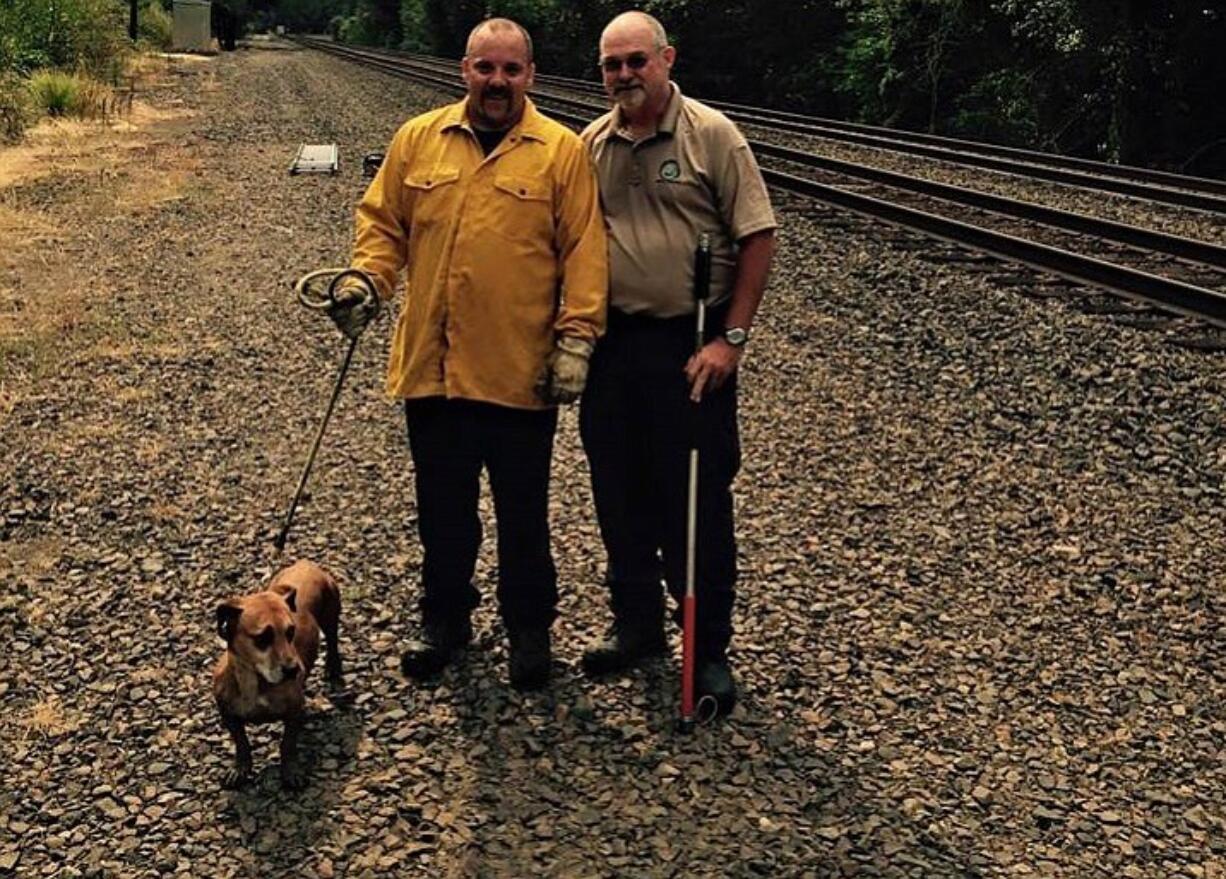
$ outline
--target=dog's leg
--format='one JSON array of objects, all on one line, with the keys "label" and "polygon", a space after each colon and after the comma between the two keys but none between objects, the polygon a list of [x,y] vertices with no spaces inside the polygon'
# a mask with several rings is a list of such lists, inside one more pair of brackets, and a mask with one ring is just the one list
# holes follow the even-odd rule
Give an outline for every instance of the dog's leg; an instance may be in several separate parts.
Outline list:
[{"label": "dog's leg", "polygon": [[331,634],[326,636],[325,677],[331,688],[339,689],[343,687],[343,672],[342,663],[336,640],[336,634],[335,629]]},{"label": "dog's leg", "polygon": [[245,724],[240,718],[223,714],[222,718],[223,724],[229,733],[235,745],[235,764],[233,768],[225,773],[222,780],[222,787],[228,789],[236,789],[246,784],[252,778],[252,763],[251,746],[245,731]]},{"label": "dog's leg", "polygon": [[325,677],[331,688],[338,690],[343,689],[343,676],[342,663],[338,646],[338,627],[340,610],[339,599],[333,592],[331,600],[320,615],[319,624],[324,637],[326,654],[325,665]]},{"label": "dog's leg", "polygon": [[289,790],[300,790],[305,786],[307,779],[307,774],[299,759],[298,742],[303,723],[301,716],[286,717],[280,749],[280,769],[282,786]]}]

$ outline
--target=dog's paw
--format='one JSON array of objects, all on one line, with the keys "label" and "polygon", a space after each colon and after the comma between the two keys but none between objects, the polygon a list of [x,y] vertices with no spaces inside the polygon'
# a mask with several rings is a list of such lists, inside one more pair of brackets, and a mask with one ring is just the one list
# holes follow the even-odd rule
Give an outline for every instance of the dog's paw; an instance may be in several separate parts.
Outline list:
[{"label": "dog's paw", "polygon": [[307,786],[308,775],[302,766],[295,765],[288,766],[283,764],[281,768],[281,782],[283,789],[291,791],[299,791]]},{"label": "dog's paw", "polygon": [[243,787],[250,782],[253,776],[250,767],[234,767],[224,773],[221,780],[222,789],[233,790]]}]

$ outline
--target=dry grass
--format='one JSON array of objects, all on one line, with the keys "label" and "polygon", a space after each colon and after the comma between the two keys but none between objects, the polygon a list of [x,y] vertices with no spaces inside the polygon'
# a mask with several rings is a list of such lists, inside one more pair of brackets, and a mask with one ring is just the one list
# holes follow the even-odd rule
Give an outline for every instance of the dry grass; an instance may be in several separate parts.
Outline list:
[{"label": "dry grass", "polygon": [[20,722],[24,729],[22,737],[23,742],[32,735],[42,738],[54,738],[74,731],[81,725],[82,719],[80,714],[64,706],[59,696],[53,694],[41,699],[30,708]]},{"label": "dry grass", "polygon": [[[99,221],[149,210],[188,197],[196,181],[200,164],[172,143],[173,131],[162,126],[189,114],[185,111],[160,110],[137,102],[121,123],[104,126],[81,120],[48,120],[33,128],[22,145],[0,150],[0,239],[6,243],[0,250],[0,413],[8,413],[34,396],[38,380],[56,361],[68,343],[80,351],[98,329],[95,317],[86,317],[86,304],[110,293],[98,285],[98,276],[57,255],[61,245],[71,236],[90,236],[89,224],[66,227],[45,212],[22,207],[16,196],[17,184],[26,185],[48,175],[89,178],[94,204],[90,214]],[[100,108],[118,93],[96,92]],[[36,300],[28,296],[30,290],[40,291]],[[145,398],[128,396],[121,403]],[[88,320],[90,332],[81,332]]]},{"label": "dry grass", "polygon": [[20,571],[28,575],[46,574],[53,570],[64,550],[64,541],[58,537],[45,537],[24,541],[11,540],[0,542],[0,579],[8,579]]},{"label": "dry grass", "polygon": [[135,670],[128,677],[129,682],[143,684],[156,682],[165,678],[165,666],[159,666],[149,665]]},{"label": "dry grass", "polygon": [[151,518],[160,523],[168,523],[180,521],[185,517],[186,513],[182,508],[170,502],[162,501],[156,501],[147,509]]},{"label": "dry grass", "polygon": [[116,392],[114,396],[115,401],[122,404],[127,404],[136,403],[154,398],[156,396],[153,390],[146,387],[125,387]]},{"label": "dry grass", "polygon": [[165,444],[158,438],[145,437],[137,445],[135,451],[135,459],[141,466],[148,467],[156,463],[162,456],[165,450]]}]

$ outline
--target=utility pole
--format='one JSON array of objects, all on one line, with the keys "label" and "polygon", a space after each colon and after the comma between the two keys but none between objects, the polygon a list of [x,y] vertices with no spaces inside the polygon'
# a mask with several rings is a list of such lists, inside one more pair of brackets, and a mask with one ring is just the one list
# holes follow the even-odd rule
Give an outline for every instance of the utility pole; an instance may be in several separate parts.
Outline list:
[{"label": "utility pole", "polygon": [[138,33],[138,0],[130,0],[129,33],[130,39],[135,43]]}]

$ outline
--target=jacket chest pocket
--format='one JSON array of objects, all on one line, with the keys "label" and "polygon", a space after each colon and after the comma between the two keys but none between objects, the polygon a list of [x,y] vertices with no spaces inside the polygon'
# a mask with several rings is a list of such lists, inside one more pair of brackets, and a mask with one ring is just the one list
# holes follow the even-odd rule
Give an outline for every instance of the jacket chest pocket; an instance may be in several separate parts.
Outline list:
[{"label": "jacket chest pocket", "polygon": [[553,241],[553,218],[551,185],[549,181],[530,177],[503,174],[495,178],[490,217],[492,231],[506,237],[538,244]]},{"label": "jacket chest pocket", "polygon": [[458,168],[440,167],[410,172],[404,180],[406,197],[410,202],[405,213],[409,219],[410,227],[424,228],[448,222],[453,214],[460,188],[458,184],[460,173]]}]

